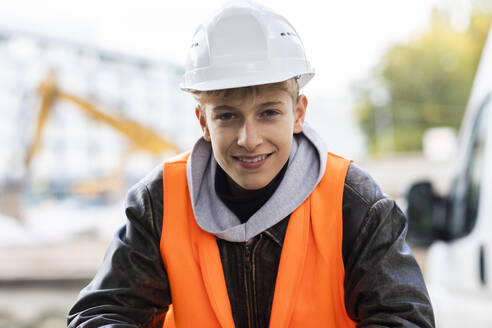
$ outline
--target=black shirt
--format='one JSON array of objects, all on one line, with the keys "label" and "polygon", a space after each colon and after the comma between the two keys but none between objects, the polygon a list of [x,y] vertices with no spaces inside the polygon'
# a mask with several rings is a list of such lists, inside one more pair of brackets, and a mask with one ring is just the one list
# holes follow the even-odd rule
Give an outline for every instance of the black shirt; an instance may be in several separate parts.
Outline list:
[{"label": "black shirt", "polygon": [[266,186],[257,190],[246,190],[237,185],[235,187],[241,190],[241,195],[235,195],[231,190],[230,183],[236,183],[231,179],[230,179],[220,165],[217,165],[215,180],[215,187],[217,195],[224,203],[239,219],[244,224],[253,214],[263,206],[275,191],[280,183],[287,169],[288,161],[286,163],[274,179]]}]

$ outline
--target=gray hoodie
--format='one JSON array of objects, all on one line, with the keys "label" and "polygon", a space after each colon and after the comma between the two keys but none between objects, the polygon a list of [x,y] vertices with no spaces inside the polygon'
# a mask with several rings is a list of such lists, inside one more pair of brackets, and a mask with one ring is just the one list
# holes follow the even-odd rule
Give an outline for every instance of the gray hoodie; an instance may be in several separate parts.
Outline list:
[{"label": "gray hoodie", "polygon": [[308,123],[304,123],[303,132],[294,135],[287,170],[277,189],[267,202],[256,212],[252,215],[248,221],[242,224],[236,216],[222,201],[217,195],[215,189],[215,176],[217,164],[212,151],[211,144],[202,138],[198,140],[193,148],[190,158],[187,163],[187,180],[194,214],[198,225],[204,230],[215,235],[219,238],[234,242],[244,242],[266,230],[285,218],[304,202],[312,192],[323,176],[325,170],[327,154],[326,146],[322,139]]}]

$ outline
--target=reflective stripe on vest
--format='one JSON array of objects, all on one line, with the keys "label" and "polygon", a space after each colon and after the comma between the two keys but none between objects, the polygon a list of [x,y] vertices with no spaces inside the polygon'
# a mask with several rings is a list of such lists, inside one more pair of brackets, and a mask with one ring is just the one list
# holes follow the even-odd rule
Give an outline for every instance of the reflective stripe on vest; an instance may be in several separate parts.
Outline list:
[{"label": "reflective stripe on vest", "polygon": [[[308,198],[291,214],[284,241],[277,276],[270,321],[270,328],[301,327],[355,327],[355,323],[347,316],[344,300],[344,279],[345,273],[342,255],[343,222],[342,215],[342,202],[345,177],[350,161],[329,153],[324,177]],[[186,164],[189,152],[163,164],[163,184],[164,192],[162,237],[160,243],[161,254],[167,271],[173,303],[166,316],[164,327],[202,327],[214,327],[233,328],[234,324],[219,252],[215,236],[202,230],[197,224],[193,213],[187,185]]]}]

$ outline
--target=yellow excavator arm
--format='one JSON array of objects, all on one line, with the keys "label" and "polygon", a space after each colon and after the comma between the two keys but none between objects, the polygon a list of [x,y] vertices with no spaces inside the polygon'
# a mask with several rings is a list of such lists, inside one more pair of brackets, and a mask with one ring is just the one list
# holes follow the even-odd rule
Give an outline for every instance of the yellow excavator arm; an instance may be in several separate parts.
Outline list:
[{"label": "yellow excavator arm", "polygon": [[175,145],[163,139],[157,134],[150,129],[133,120],[103,113],[90,103],[74,95],[62,91],[56,86],[54,74],[49,74],[41,84],[38,90],[39,96],[41,100],[41,106],[33,142],[27,151],[25,159],[26,166],[28,167],[33,157],[39,148],[42,132],[53,106],[56,102],[61,100],[70,102],[75,104],[93,119],[96,121],[107,124],[128,138],[132,144],[132,150],[142,150],[147,151],[155,155],[159,155],[165,151],[178,151]]}]

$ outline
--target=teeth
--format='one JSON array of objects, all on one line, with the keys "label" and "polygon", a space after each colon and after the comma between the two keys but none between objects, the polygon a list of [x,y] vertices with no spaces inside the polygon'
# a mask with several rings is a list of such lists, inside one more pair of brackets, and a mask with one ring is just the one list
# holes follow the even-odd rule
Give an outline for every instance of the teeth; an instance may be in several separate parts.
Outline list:
[{"label": "teeth", "polygon": [[251,163],[256,162],[263,160],[267,157],[267,155],[264,155],[253,158],[250,158],[238,157],[239,160],[243,162]]}]

